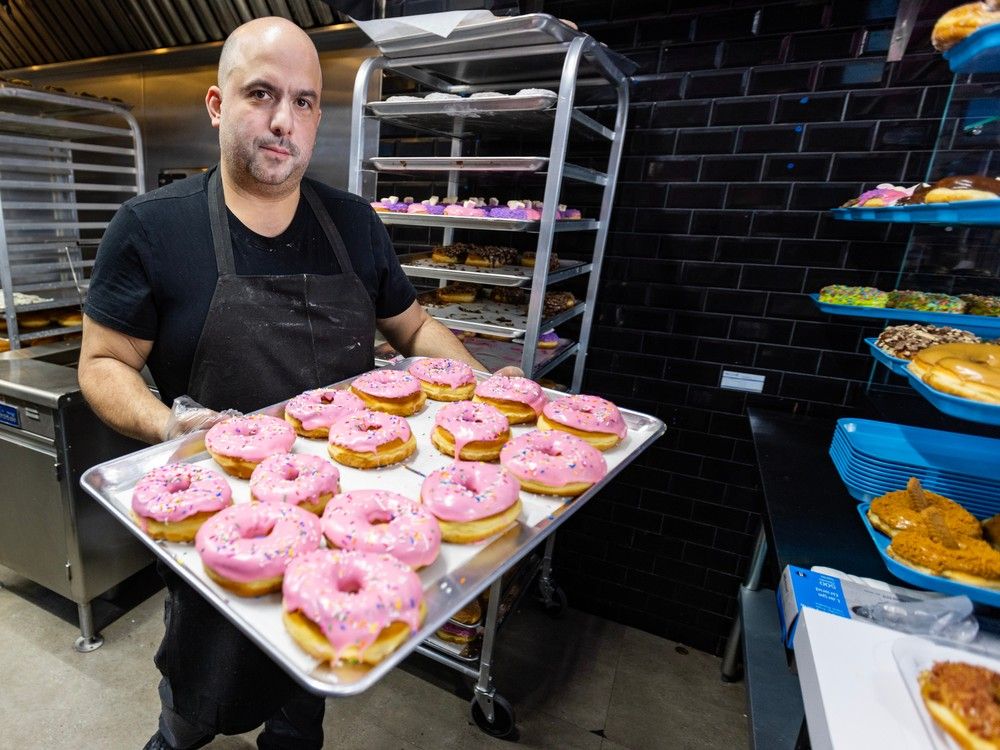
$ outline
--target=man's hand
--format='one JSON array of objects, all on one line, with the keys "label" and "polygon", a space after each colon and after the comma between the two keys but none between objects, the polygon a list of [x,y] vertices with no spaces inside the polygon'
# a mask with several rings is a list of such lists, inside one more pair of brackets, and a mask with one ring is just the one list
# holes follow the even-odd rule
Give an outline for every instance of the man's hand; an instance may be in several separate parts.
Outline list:
[{"label": "man's hand", "polygon": [[240,416],[240,412],[230,409],[219,412],[200,405],[188,396],[180,396],[175,399],[172,405],[169,417],[163,429],[161,437],[164,442],[201,429],[205,429],[230,416]]},{"label": "man's hand", "polygon": [[516,366],[506,366],[501,368],[494,373],[496,375],[511,377],[524,377],[524,371],[520,368]]}]

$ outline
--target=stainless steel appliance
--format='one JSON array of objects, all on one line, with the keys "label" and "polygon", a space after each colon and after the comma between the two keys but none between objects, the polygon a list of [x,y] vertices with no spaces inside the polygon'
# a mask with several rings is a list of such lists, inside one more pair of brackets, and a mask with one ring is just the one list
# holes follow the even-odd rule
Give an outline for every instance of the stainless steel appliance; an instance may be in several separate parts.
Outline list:
[{"label": "stainless steel appliance", "polygon": [[81,397],[75,368],[43,359],[75,363],[76,348],[62,343],[12,352],[0,358],[0,477],[4,487],[0,494],[0,563],[78,604],[80,634],[74,648],[83,653],[102,646],[103,638],[95,632],[91,604],[93,599],[152,562],[153,555],[79,486],[80,475],[91,466],[144,446],[109,429],[99,421]]}]

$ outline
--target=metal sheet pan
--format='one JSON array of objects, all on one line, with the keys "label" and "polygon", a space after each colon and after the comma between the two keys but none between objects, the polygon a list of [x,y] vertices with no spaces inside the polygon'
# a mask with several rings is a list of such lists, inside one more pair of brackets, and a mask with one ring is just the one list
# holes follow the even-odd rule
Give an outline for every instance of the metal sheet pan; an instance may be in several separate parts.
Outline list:
[{"label": "metal sheet pan", "polygon": [[[515,231],[538,232],[541,221],[527,221],[512,219],[503,219],[403,213],[380,211],[377,214],[385,225],[396,225],[487,230],[488,231]],[[555,222],[555,232],[593,230],[598,228],[600,222],[590,219],[581,219],[577,220],[560,220]]]},{"label": "metal sheet pan", "polygon": [[450,117],[474,118],[488,117],[497,113],[503,113],[547,110],[554,106],[558,99],[556,93],[540,94],[528,95],[504,95],[493,97],[465,97],[457,99],[435,100],[407,100],[372,102],[367,105],[370,112],[381,117],[399,118],[423,115],[444,115]]},{"label": "metal sheet pan", "polygon": [[[279,594],[253,599],[240,598],[219,587],[205,575],[193,545],[153,541],[130,519],[130,500],[133,486],[149,470],[175,460],[218,468],[204,449],[204,431],[163,443],[90,468],[81,478],[81,485],[172,569],[200,593],[304,687],[314,693],[329,696],[355,695],[371,687],[492,581],[516,564],[603,487],[623,468],[665,432],[664,422],[654,417],[622,409],[630,433],[620,445],[604,454],[609,470],[606,477],[577,499],[564,499],[521,493],[524,509],[516,525],[490,539],[475,545],[443,544],[439,559],[419,573],[424,588],[427,616],[420,630],[374,667],[350,665],[335,667],[320,663],[296,646],[282,625]],[[426,408],[408,420],[418,443],[418,451],[401,465],[366,471],[339,466],[343,489],[386,488],[417,498],[424,475],[447,464],[451,460],[432,447],[428,438],[441,402],[428,401]],[[326,456],[325,442],[298,438],[293,451]],[[235,502],[249,502],[248,482],[229,477]],[[263,409],[262,413],[281,416],[285,402]],[[403,370],[415,360],[411,358],[391,366]],[[511,434],[519,435],[531,428],[514,426]],[[565,395],[554,391],[546,391],[551,399]],[[337,385],[346,387],[350,378]]]},{"label": "metal sheet pan", "polygon": [[[511,339],[521,336],[527,331],[527,305],[519,305],[495,302],[491,300],[480,300],[468,303],[422,303],[427,312],[438,321],[452,328]],[[585,306],[579,300],[575,306],[547,320],[543,318],[540,331],[556,326],[568,311],[579,315]]]},{"label": "metal sheet pan", "polygon": [[383,171],[465,171],[508,172],[535,172],[547,166],[548,157],[416,157],[402,158],[374,157],[370,161],[375,170]]},{"label": "metal sheet pan", "polygon": [[[531,281],[534,269],[526,266],[505,265],[494,268],[486,268],[462,264],[444,264],[433,261],[429,252],[399,255],[399,261],[405,273],[412,277],[441,279],[511,287],[528,285]],[[549,272],[549,276],[560,274],[559,279],[563,278],[562,272],[587,265],[580,261],[559,260],[557,269]]]}]

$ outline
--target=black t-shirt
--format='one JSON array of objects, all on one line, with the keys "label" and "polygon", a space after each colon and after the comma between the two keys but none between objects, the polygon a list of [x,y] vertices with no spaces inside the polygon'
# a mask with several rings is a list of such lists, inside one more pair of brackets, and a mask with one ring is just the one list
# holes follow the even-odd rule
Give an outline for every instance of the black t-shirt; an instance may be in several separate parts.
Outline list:
[{"label": "black t-shirt", "polygon": [[[128,201],[114,216],[99,247],[85,306],[86,314],[97,322],[122,333],[154,343],[147,363],[165,404],[187,391],[196,346],[206,319],[218,277],[209,219],[206,192],[208,173],[176,182]],[[390,318],[405,311],[415,299],[415,291],[401,269],[386,230],[367,202],[352,194],[310,181],[341,235],[355,270],[372,300],[377,318]],[[270,239],[250,231],[228,210],[237,275],[340,274],[339,264],[307,202],[302,197],[292,222],[283,233]]]}]

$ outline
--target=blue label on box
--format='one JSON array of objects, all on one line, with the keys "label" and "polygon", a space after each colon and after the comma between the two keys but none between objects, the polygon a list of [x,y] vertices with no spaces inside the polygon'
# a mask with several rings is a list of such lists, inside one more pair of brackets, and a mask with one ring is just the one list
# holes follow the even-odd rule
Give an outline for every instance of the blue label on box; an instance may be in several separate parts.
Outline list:
[{"label": "blue label on box", "polygon": [[6,404],[0,403],[0,424],[4,424],[10,426],[20,428],[21,426],[18,408]]},{"label": "blue label on box", "polygon": [[783,574],[777,593],[778,612],[784,644],[790,648],[793,642],[798,619],[798,613],[804,607],[808,607],[846,618],[850,618],[850,610],[844,594],[841,580],[836,577],[793,566],[787,566]]}]

